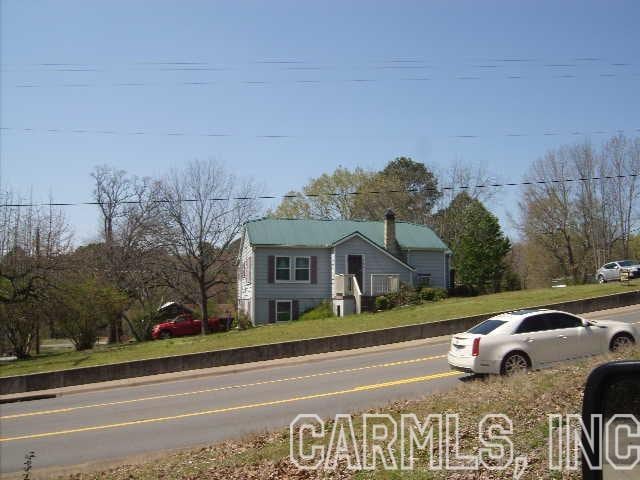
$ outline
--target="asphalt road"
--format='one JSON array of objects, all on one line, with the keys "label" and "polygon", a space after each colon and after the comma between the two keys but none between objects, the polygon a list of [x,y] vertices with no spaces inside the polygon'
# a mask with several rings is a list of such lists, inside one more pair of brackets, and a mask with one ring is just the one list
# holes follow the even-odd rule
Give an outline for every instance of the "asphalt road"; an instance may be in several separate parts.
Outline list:
[{"label": "asphalt road", "polygon": [[[462,375],[450,371],[446,362],[447,342],[404,345],[398,343],[397,348],[369,351],[363,354],[219,375],[68,395],[52,399],[0,405],[0,473],[21,471],[26,452],[34,451],[33,469],[56,466],[75,465],[215,442],[265,430],[286,427],[298,413],[316,413],[323,417],[381,406],[393,400],[412,399],[450,388],[458,383]],[[593,313],[586,317],[640,323],[640,307]]]}]

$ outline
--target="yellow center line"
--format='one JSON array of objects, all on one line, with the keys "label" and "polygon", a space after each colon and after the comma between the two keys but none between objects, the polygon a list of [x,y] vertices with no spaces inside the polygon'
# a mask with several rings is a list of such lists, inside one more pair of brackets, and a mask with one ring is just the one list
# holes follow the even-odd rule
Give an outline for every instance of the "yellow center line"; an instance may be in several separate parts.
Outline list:
[{"label": "yellow center line", "polygon": [[237,389],[309,379],[325,376],[356,372],[378,368],[386,368],[445,358],[445,355],[432,356],[422,357],[415,359],[385,363],[319,373],[276,379],[243,384],[209,388],[200,390],[170,394],[158,395],[118,401],[108,402],[54,409],[0,416],[0,420],[7,420],[33,416],[55,414],[68,413],[76,410],[121,405],[147,401],[188,396],[207,393]]},{"label": "yellow center line", "polygon": [[364,385],[348,389],[308,395],[257,403],[246,404],[222,408],[188,413],[171,416],[151,418],[110,424],[92,426],[58,431],[24,435],[12,437],[0,438],[0,443],[5,442],[65,435],[76,433],[110,429],[176,420],[194,417],[239,411],[248,409],[280,405],[307,400],[337,396],[360,392],[434,380],[454,376],[460,376],[461,372],[449,371],[424,376],[412,377],[374,384]]}]

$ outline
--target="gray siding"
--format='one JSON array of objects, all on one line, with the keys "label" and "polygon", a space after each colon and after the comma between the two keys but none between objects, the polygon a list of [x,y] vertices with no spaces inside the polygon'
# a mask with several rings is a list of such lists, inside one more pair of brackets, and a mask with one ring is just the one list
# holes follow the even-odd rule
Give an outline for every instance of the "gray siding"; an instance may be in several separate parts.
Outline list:
[{"label": "gray siding", "polygon": [[[268,307],[269,300],[298,300],[300,314],[324,300],[328,301],[331,297],[331,284],[332,280],[330,258],[330,250],[326,248],[302,248],[270,247],[254,246],[254,286],[255,318],[254,323],[267,323],[269,314]],[[269,256],[317,256],[317,284],[299,282],[273,283],[268,283],[268,266]]]},{"label": "gray siding", "polygon": [[447,288],[447,276],[444,271],[448,271],[448,266],[445,262],[445,253],[441,251],[416,251],[412,250],[407,253],[407,262],[416,269],[415,274],[431,274],[431,286],[443,288]]},{"label": "gray siding", "polygon": [[[407,253],[407,263],[416,268],[415,274],[407,267],[365,240],[356,236],[332,248],[278,247],[257,246],[251,245],[249,237],[244,238],[239,259],[238,280],[238,307],[243,309],[248,308],[250,317],[255,324],[269,323],[269,300],[298,300],[300,314],[322,302],[332,299],[334,295],[334,274],[346,273],[346,255],[364,255],[363,294],[368,295],[371,291],[371,274],[398,274],[402,283],[413,284],[417,273],[431,273],[431,285],[446,288],[448,279],[449,261],[443,251],[411,251]],[[313,284],[304,282],[268,282],[269,256],[317,256],[317,283]],[[241,272],[244,261],[249,261],[251,273],[249,277],[242,277]]]},{"label": "gray siding", "polygon": [[413,281],[411,270],[396,260],[368,242],[359,237],[354,237],[334,247],[335,259],[335,273],[346,273],[346,255],[364,255],[363,279],[364,287],[363,294],[368,295],[371,291],[371,274],[399,274],[400,281],[409,284]]}]

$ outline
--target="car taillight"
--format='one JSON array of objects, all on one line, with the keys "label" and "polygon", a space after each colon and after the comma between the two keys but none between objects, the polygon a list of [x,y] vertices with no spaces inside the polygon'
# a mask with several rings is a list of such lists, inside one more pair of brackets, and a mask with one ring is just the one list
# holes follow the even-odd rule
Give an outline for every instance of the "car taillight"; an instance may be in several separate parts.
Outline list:
[{"label": "car taillight", "polygon": [[480,338],[475,338],[473,342],[472,351],[472,356],[477,356],[479,355],[480,343]]}]

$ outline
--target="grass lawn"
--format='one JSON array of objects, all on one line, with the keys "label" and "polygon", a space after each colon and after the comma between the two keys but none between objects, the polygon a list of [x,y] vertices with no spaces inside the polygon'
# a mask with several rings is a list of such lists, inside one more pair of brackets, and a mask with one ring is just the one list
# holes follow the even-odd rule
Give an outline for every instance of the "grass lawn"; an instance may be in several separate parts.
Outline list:
[{"label": "grass lawn", "polygon": [[476,297],[457,297],[438,302],[402,308],[374,314],[353,315],[346,317],[297,321],[256,328],[244,331],[234,331],[202,337],[198,336],[117,346],[99,346],[91,350],[81,352],[69,351],[49,351],[33,358],[0,365],[0,377],[130,361],[158,357],[309,338],[340,334],[449,319],[459,317],[494,312],[629,291],[638,289],[638,281],[625,285],[618,283],[586,285],[562,288],[553,288],[501,293]]},{"label": "grass lawn", "polygon": [[[523,479],[550,479],[577,480],[581,478],[581,472],[550,472],[548,459],[549,445],[549,414],[580,414],[583,390],[587,376],[596,365],[615,359],[640,359],[640,349],[563,365],[556,368],[508,378],[499,377],[460,383],[451,391],[432,395],[417,400],[396,402],[370,413],[388,413],[398,421],[400,414],[415,414],[421,423],[431,413],[458,413],[460,420],[460,453],[477,455],[478,441],[478,423],[486,414],[506,414],[513,421],[513,433],[510,437],[515,458],[526,454],[528,463]],[[134,465],[121,464],[109,470],[89,473],[77,473],[63,478],[70,480],[156,480],[224,479],[341,480],[443,480],[514,479],[513,467],[502,471],[435,471],[429,467],[429,456],[417,450],[413,471],[348,471],[344,462],[339,463],[335,471],[312,471],[298,470],[289,460],[289,430],[282,430],[166,455]],[[359,416],[353,416],[354,430],[360,447],[362,444],[362,423]],[[331,433],[331,422],[326,422],[326,431]],[[329,434],[321,442],[327,447]],[[310,445],[307,441],[307,453]]]}]

